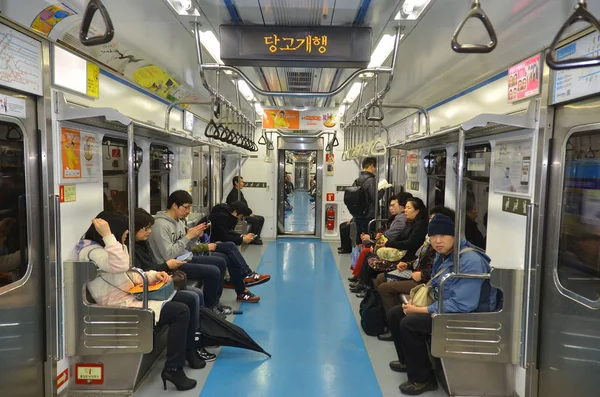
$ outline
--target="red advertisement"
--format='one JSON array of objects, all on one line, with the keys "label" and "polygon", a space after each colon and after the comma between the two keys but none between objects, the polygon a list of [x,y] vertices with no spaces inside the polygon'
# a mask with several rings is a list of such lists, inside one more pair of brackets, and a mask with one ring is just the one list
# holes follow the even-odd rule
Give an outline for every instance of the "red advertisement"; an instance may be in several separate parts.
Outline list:
[{"label": "red advertisement", "polygon": [[517,101],[540,94],[542,70],[541,69],[541,55],[538,54],[508,69],[508,101],[509,103]]}]

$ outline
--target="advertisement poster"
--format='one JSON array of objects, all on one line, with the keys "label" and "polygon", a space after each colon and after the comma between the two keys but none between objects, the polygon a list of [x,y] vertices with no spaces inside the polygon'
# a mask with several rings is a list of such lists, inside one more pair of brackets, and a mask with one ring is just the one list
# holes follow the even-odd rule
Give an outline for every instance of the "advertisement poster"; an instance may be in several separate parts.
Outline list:
[{"label": "advertisement poster", "polygon": [[508,69],[508,102],[514,102],[540,94],[542,72],[541,67],[541,55],[538,54]]},{"label": "advertisement poster", "polygon": [[99,179],[100,174],[101,160],[101,142],[95,133],[83,132],[77,129],[61,127],[61,180],[70,180],[79,179],[79,182],[88,182]]},{"label": "advertisement poster", "polygon": [[418,181],[418,167],[419,157],[417,152],[409,152],[407,157],[406,164],[406,175],[408,180],[413,181]]},{"label": "advertisement poster", "polygon": [[0,114],[2,114],[25,119],[26,117],[26,101],[23,99],[5,95],[0,95]]},{"label": "advertisement poster", "polygon": [[528,195],[530,182],[531,161],[532,143],[530,139],[512,142],[497,143],[493,150],[493,168],[492,175],[494,190],[496,192],[504,192]]},{"label": "advertisement poster", "polygon": [[277,108],[264,109],[263,116],[263,129],[269,129],[292,130],[335,130],[337,126],[337,111],[335,108],[315,109],[300,111],[291,109]]},{"label": "advertisement poster", "polygon": [[81,135],[79,130],[72,129],[63,127],[61,130],[61,157],[62,161],[61,172],[61,176],[66,179],[81,178],[81,157],[80,153],[81,141]]},{"label": "advertisement poster", "polygon": [[50,33],[57,23],[68,17],[77,13],[66,5],[62,3],[59,3],[54,5],[49,6],[42,11],[37,16],[32,22],[30,27],[34,30],[42,34],[47,37]]},{"label": "advertisement poster", "polygon": [[99,98],[99,79],[100,71],[98,66],[92,63],[87,62],[87,95],[88,95],[94,98]]}]

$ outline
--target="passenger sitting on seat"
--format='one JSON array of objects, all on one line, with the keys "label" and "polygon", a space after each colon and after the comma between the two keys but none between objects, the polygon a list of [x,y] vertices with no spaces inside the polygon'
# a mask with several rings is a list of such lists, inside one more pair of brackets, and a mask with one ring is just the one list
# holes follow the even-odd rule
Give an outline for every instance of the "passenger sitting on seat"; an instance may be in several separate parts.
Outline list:
[{"label": "passenger sitting on seat", "polygon": [[[94,280],[87,283],[87,287],[92,297],[98,305],[104,306],[141,308],[143,304],[127,291],[143,282],[140,275],[130,270],[130,262],[127,248],[124,244],[128,235],[128,220],[124,215],[113,211],[102,211],[92,222],[83,239],[77,245],[79,261],[93,261],[101,272]],[[172,382],[178,390],[188,390],[194,388],[197,382],[187,377],[182,369],[186,359],[192,369],[204,368],[207,364],[195,354],[195,332],[197,327],[199,314],[196,298],[191,294],[176,293],[171,301],[149,301],[148,306],[154,312],[157,325],[169,325],[166,362],[161,375],[166,390],[166,381]],[[149,271],[145,273],[149,284],[170,281],[170,276],[164,272]]]},{"label": "passenger sitting on seat", "polygon": [[[376,277],[375,285],[380,295],[386,317],[391,309],[401,303],[399,297],[403,294],[409,294],[411,289],[421,283],[427,283],[431,277],[431,272],[436,253],[430,242],[428,236],[423,246],[417,251],[415,260],[411,262],[400,262],[397,266],[397,270],[401,271],[410,270],[410,279],[391,281],[395,279],[386,273],[381,273]],[[436,206],[431,211],[430,220],[438,214],[446,215],[454,221],[455,214],[453,210],[442,206]],[[388,332],[382,335],[378,335],[378,339],[385,341],[392,341],[391,333]]]},{"label": "passenger sitting on seat", "polygon": [[485,251],[486,247],[486,241],[483,235],[479,229],[477,223],[478,211],[475,204],[475,199],[468,194],[466,201],[465,226],[465,236],[466,240]]},{"label": "passenger sitting on seat", "polygon": [[[147,241],[152,232],[152,226],[154,223],[154,218],[145,209],[137,208],[135,211],[135,237],[136,245],[135,249],[134,266],[138,267],[146,271],[155,270],[153,271],[172,273],[172,268],[176,269],[186,262],[175,259],[171,259],[163,263],[156,264],[151,248]],[[196,303],[193,310],[199,310],[199,308],[205,306],[204,296],[202,290],[198,288],[187,286],[185,290],[181,290],[177,293],[191,294]],[[213,361],[217,356],[208,352],[202,347],[197,347],[196,352],[199,357],[206,361]],[[198,320],[197,331],[201,327]]]},{"label": "passenger sitting on seat", "polygon": [[[427,342],[432,330],[432,314],[438,312],[439,284],[445,274],[452,272],[454,243],[454,222],[447,216],[438,213],[429,223],[428,230],[431,244],[437,253],[432,270],[433,277],[430,284],[434,293],[435,302],[427,307],[416,307],[411,300],[406,304],[391,309],[388,318],[391,332],[399,360],[390,362],[391,369],[398,372],[407,372],[408,381],[400,385],[401,393],[415,395],[438,388],[428,355]],[[451,278],[444,283],[444,313],[486,312],[495,310],[496,302],[496,290],[490,286],[489,280],[460,278]],[[490,258],[484,253],[462,238],[460,244],[460,254],[459,273],[482,274],[491,272]]]},{"label": "passenger sitting on seat", "polygon": [[244,215],[244,219],[251,227],[251,232],[257,236],[249,244],[262,245],[262,241],[260,237],[261,232],[264,225],[264,217],[252,213],[254,212],[250,209],[242,191],[245,185],[243,178],[240,176],[233,177],[233,187],[226,199],[226,204],[231,204],[236,201],[242,201],[247,208],[249,213]]},{"label": "passenger sitting on seat", "polygon": [[[217,247],[208,245],[197,247],[198,239],[207,227],[205,222],[186,230],[184,219],[190,213],[193,199],[187,191],[179,190],[172,193],[168,199],[168,210],[158,212],[155,217],[154,233],[151,234],[148,240],[150,246],[155,257],[155,263],[162,263],[180,256],[195,249],[213,250]],[[214,310],[217,314],[222,315],[232,314],[232,308],[219,303],[223,288],[223,280],[228,264],[224,255],[218,254],[207,256],[197,254],[193,256],[192,261],[171,269],[179,269],[185,272],[189,279],[204,280],[204,291],[206,306]],[[233,269],[229,272],[237,276],[240,272]]]}]

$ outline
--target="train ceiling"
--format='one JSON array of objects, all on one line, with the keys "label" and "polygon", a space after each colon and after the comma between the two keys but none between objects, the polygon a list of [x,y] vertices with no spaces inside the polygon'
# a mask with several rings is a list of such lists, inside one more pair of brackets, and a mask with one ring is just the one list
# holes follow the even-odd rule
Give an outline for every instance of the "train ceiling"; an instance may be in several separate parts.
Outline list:
[{"label": "train ceiling", "polygon": [[[454,31],[470,9],[471,0],[433,0],[416,21],[395,21],[395,16],[405,0],[190,0],[199,13],[203,29],[210,30],[218,37],[220,24],[366,26],[373,28],[373,50],[383,34],[391,34],[397,24],[405,27],[404,36],[400,43],[396,74],[392,87],[386,98],[386,102],[416,103],[425,106],[431,106],[506,69],[515,63],[548,45],[562,24],[572,12],[576,0],[480,0],[498,35],[499,44],[491,54],[455,54],[449,44]],[[115,28],[115,39],[160,65],[179,82],[188,86],[201,97],[208,98],[208,93],[200,81],[195,53],[195,45],[190,26],[191,17],[178,15],[167,0],[103,0],[113,20]],[[330,91],[355,70],[349,69],[277,68],[269,67],[255,68],[243,67],[244,73],[265,90]],[[0,0],[0,8],[5,15],[27,26],[51,2],[43,0]],[[347,90],[329,100],[313,98],[268,98],[256,96],[263,106],[339,106],[347,95]],[[462,42],[487,42],[486,34],[479,20],[467,23],[461,36]],[[81,13],[88,0],[64,0],[66,4]],[[234,85],[222,82],[220,91],[230,99],[234,98]],[[588,9],[596,16],[600,16],[600,2],[588,2]],[[386,124],[393,122],[404,114],[396,112],[387,115]],[[251,111],[249,105],[245,104],[247,113]],[[214,72],[210,80],[214,86]]]}]

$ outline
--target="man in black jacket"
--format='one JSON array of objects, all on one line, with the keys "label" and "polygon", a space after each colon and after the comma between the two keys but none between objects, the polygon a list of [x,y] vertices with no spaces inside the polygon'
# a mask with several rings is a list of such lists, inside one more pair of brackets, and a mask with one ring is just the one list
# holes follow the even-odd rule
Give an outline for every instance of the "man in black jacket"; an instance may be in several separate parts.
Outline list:
[{"label": "man in black jacket", "polygon": [[245,234],[240,234],[233,232],[237,222],[250,213],[249,208],[241,201],[234,201],[230,204],[219,204],[213,207],[212,212],[208,215],[208,219],[211,223],[211,231],[210,236],[211,242],[222,241],[220,242],[230,241],[238,245],[251,243],[255,238],[255,234],[251,233]]},{"label": "man in black jacket", "polygon": [[377,159],[374,157],[368,157],[363,160],[362,165],[362,170],[356,183],[361,186],[366,196],[366,205],[362,215],[358,216],[354,216],[353,220],[356,225],[356,241],[361,242],[360,236],[364,233],[368,233],[368,225],[371,220],[375,218],[375,211],[376,201],[378,200],[377,191],[377,184],[375,174],[377,170]]},{"label": "man in black jacket", "polygon": [[226,199],[226,203],[229,205],[236,201],[240,201],[248,208],[248,214],[242,218],[250,225],[252,233],[256,235],[256,238],[251,241],[250,244],[261,245],[263,244],[260,236],[264,223],[264,217],[253,214],[252,210],[250,209],[242,191],[245,185],[242,176],[235,176],[233,179],[233,187]]}]

